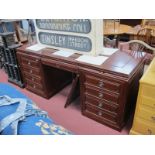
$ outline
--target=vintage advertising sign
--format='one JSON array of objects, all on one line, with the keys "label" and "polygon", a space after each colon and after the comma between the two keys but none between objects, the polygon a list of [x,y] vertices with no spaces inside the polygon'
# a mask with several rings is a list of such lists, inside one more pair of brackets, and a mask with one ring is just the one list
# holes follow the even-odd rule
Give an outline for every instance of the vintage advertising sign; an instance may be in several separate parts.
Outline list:
[{"label": "vintage advertising sign", "polygon": [[103,47],[103,20],[101,19],[37,19],[36,18],[35,23],[37,38],[38,43],[44,45],[45,47],[49,47],[57,49],[69,51],[73,51],[78,53],[96,55],[102,51]]}]

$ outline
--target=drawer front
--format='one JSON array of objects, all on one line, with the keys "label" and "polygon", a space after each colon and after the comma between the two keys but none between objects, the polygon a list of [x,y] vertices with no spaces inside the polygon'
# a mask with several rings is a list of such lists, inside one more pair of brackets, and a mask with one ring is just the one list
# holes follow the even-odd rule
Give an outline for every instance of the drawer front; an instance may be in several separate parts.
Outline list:
[{"label": "drawer front", "polygon": [[98,98],[99,99],[103,99],[110,102],[110,101],[117,104],[118,100],[118,95],[112,94],[109,93],[105,91],[101,91],[96,89],[93,88],[95,87],[91,87],[91,89],[88,85],[84,86],[86,87],[86,93]]},{"label": "drawer front", "polygon": [[142,96],[151,97],[149,98],[155,99],[155,87],[148,85],[143,85],[142,88]]},{"label": "drawer front", "polygon": [[49,59],[51,60],[44,58],[42,60],[44,64],[48,64],[49,66],[49,64],[53,67],[64,70],[72,72],[77,72],[78,69],[76,65],[63,62],[60,62],[60,59],[59,61],[55,60],[53,60]]},{"label": "drawer front", "polygon": [[23,59],[25,59],[37,62],[40,61],[40,57],[32,55],[31,55],[20,53],[20,57]]},{"label": "drawer front", "polygon": [[40,76],[41,72],[39,68],[37,69],[32,68],[25,66],[23,66],[23,70],[25,73],[26,75],[27,73],[35,76]]},{"label": "drawer front", "polygon": [[102,110],[98,108],[96,108],[88,104],[86,104],[86,108],[85,111],[91,113],[99,118],[100,120],[105,119],[106,119],[113,122],[117,122],[117,116],[109,114],[109,113]]},{"label": "drawer front", "polygon": [[101,89],[108,89],[110,91],[119,92],[120,90],[120,84],[116,83],[113,83],[109,81],[102,78],[97,78],[92,76],[86,75],[86,83],[90,84],[91,85],[95,86]]},{"label": "drawer front", "polygon": [[24,74],[25,79],[28,80],[29,80],[33,82],[41,84],[42,82],[42,81],[41,77],[36,77],[32,75],[28,74]]},{"label": "drawer front", "polygon": [[148,122],[138,118],[135,118],[134,123],[133,129],[132,130],[145,135],[155,135],[155,125],[148,123]]},{"label": "drawer front", "polygon": [[118,112],[118,105],[115,105],[111,103],[101,99],[96,99],[89,95],[86,95],[86,103],[96,106],[98,108],[103,109],[109,112],[111,112],[117,114]]},{"label": "drawer front", "polygon": [[42,97],[46,97],[46,95],[44,91],[42,90],[37,89],[32,87],[29,85],[27,85],[26,88],[27,89],[32,92],[38,95],[41,95]]},{"label": "drawer front", "polygon": [[25,66],[30,67],[39,68],[40,62],[38,59],[34,60],[29,59],[25,58],[20,59],[22,60],[22,64]]},{"label": "drawer front", "polygon": [[150,98],[145,96],[141,96],[141,100],[140,98],[141,102],[141,104],[145,105],[153,109],[154,111],[155,109],[155,99]]},{"label": "drawer front", "polygon": [[140,106],[139,107],[137,115],[138,117],[146,120],[150,122],[154,123],[155,126],[155,110],[150,109],[152,108],[147,108],[147,107],[142,105]]},{"label": "drawer front", "polygon": [[40,82],[40,84],[34,82],[27,79],[26,78],[26,83],[28,87],[30,87],[34,89],[43,90],[44,87],[43,86]]}]

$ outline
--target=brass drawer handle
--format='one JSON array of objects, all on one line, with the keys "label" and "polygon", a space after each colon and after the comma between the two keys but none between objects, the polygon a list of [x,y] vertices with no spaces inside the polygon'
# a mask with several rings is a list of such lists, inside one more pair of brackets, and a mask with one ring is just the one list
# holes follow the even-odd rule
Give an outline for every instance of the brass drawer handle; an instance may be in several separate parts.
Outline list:
[{"label": "brass drawer handle", "polygon": [[102,116],[102,112],[100,110],[98,113],[99,116]]},{"label": "brass drawer handle", "polygon": [[104,85],[103,81],[99,81],[99,87],[103,87]]},{"label": "brass drawer handle", "polygon": [[59,64],[56,64],[56,67],[59,68],[60,68]]},{"label": "brass drawer handle", "polygon": [[154,122],[155,120],[155,116],[151,116],[151,118]]},{"label": "brass drawer handle", "polygon": [[98,106],[99,107],[101,107],[99,108],[103,107],[103,103],[99,103]]},{"label": "brass drawer handle", "polygon": [[101,98],[103,97],[103,94],[101,93],[100,92],[98,96]]},{"label": "brass drawer handle", "polygon": [[152,130],[148,129],[147,132],[148,130],[148,134],[152,135]]}]

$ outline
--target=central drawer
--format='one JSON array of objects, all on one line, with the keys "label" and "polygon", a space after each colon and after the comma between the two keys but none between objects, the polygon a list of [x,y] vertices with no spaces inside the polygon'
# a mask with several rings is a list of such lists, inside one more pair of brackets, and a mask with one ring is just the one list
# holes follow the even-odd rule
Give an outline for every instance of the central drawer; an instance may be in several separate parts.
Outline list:
[{"label": "central drawer", "polygon": [[102,78],[98,78],[88,75],[86,75],[86,83],[87,83],[101,89],[108,89],[110,91],[119,92],[120,90],[120,84],[108,81],[108,80]]},{"label": "central drawer", "polygon": [[72,72],[77,72],[78,68],[77,65],[70,63],[61,62],[59,59],[59,61],[51,59],[43,58],[42,59],[43,64],[52,66],[53,67],[67,71]]},{"label": "central drawer", "polygon": [[90,87],[90,86],[86,84],[85,86],[86,88],[86,93],[91,95],[99,99],[103,99],[110,102],[110,101],[114,103],[114,104],[118,104],[118,101],[119,95],[113,94],[109,92],[109,93],[106,91],[105,90],[103,91],[98,90],[93,87]]},{"label": "central drawer", "polygon": [[154,87],[150,85],[143,85],[142,88],[142,96],[146,96],[154,99],[155,97],[155,87]]}]

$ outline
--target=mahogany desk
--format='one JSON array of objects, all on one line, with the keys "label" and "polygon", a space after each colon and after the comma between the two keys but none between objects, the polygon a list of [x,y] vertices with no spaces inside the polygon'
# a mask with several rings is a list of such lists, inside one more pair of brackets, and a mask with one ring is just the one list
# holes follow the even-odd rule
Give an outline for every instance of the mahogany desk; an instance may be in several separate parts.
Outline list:
[{"label": "mahogany desk", "polygon": [[124,52],[118,51],[115,53],[100,66],[83,63],[76,60],[80,55],[78,54],[74,54],[67,58],[51,54],[57,50],[51,49],[44,49],[37,52],[33,52],[26,49],[26,44],[18,49],[17,56],[18,54],[18,61],[20,65],[22,73],[27,89],[41,96],[48,98],[52,96],[68,84],[72,79],[72,74],[79,76],[80,90],[80,100],[81,110],[82,114],[101,123],[109,126],[115,129],[120,131],[125,124],[128,119],[133,111],[134,104],[137,96],[139,79],[140,79],[143,73],[143,68],[144,66],[143,59],[136,59]]}]

